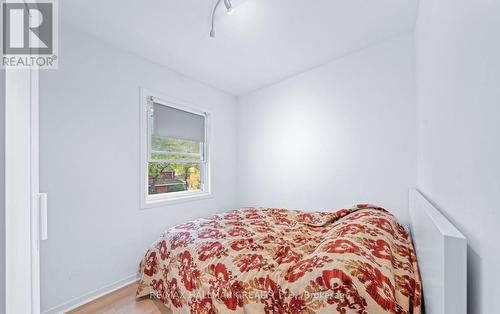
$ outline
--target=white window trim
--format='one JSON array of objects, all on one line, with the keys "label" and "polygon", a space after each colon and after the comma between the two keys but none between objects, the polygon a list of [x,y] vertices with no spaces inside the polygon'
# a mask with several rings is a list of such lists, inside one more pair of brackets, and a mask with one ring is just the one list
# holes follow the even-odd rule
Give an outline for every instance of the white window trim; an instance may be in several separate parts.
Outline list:
[{"label": "white window trim", "polygon": [[[184,202],[212,198],[211,187],[211,164],[210,160],[211,118],[210,112],[197,106],[188,103],[150,90],[145,88],[140,88],[140,113],[141,117],[140,126],[140,148],[141,190],[141,209],[145,209],[164,206]],[[202,176],[203,179],[201,191],[189,191],[152,195],[148,195],[148,156],[149,152],[148,111],[148,99],[154,98],[155,102],[192,113],[205,115],[205,144],[204,142],[205,158]]]}]

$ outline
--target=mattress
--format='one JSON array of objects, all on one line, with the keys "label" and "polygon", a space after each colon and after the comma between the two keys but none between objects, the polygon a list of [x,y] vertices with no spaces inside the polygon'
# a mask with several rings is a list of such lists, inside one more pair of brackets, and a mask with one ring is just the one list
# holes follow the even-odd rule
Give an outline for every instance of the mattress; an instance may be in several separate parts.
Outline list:
[{"label": "mattress", "polygon": [[169,229],[149,248],[140,264],[140,279],[137,296],[157,298],[175,313],[421,313],[421,287],[416,256],[408,233],[387,210],[373,205],[362,204],[334,212],[306,212],[297,210],[253,208],[233,210],[217,215],[187,222]]}]

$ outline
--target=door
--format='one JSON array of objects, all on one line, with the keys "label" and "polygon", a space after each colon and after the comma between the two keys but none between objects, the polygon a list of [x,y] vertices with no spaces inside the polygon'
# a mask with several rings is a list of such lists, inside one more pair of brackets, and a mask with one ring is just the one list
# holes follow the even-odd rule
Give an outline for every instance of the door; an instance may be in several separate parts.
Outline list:
[{"label": "door", "polygon": [[8,69],[6,74],[5,137],[5,194],[6,282],[6,313],[33,314],[40,313],[39,262],[40,221],[39,216],[40,204],[44,204],[39,194],[38,139],[38,72],[34,70]]}]

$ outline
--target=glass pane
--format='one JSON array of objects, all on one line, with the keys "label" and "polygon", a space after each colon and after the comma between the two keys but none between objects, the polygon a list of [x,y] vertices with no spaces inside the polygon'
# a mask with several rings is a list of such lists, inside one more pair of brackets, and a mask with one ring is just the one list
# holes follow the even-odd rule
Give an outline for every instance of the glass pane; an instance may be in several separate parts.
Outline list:
[{"label": "glass pane", "polygon": [[152,135],[151,138],[151,148],[152,152],[158,151],[159,152],[170,152],[177,153],[196,154],[201,155],[201,151],[202,143],[190,140],[179,139]]},{"label": "glass pane", "polygon": [[194,163],[172,163],[150,162],[148,168],[148,194],[150,195],[170,193],[184,191],[197,191],[201,190],[201,165]]},{"label": "glass pane", "polygon": [[151,159],[154,160],[158,160],[179,161],[187,162],[191,161],[197,161],[202,160],[202,156],[199,154],[190,154],[162,153],[152,153],[151,155]]}]

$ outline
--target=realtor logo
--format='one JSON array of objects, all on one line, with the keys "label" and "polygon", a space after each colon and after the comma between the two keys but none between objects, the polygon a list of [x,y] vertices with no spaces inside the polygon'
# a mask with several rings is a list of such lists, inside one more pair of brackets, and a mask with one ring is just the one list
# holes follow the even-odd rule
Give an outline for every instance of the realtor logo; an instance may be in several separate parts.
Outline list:
[{"label": "realtor logo", "polygon": [[56,2],[52,0],[34,0],[25,2],[15,1],[2,2],[2,67],[7,68],[57,68],[57,35]]}]

